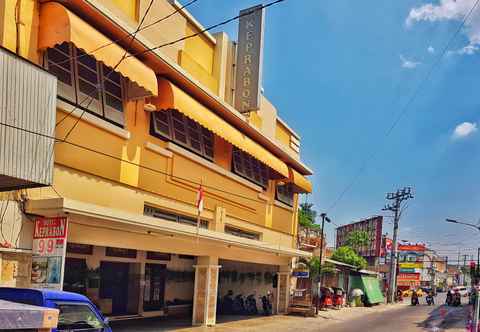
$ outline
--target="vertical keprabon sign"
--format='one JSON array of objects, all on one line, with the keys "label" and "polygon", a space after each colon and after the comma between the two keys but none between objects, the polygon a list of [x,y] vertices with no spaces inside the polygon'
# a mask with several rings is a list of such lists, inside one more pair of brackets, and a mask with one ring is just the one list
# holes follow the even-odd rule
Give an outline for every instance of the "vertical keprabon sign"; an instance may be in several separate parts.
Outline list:
[{"label": "vertical keprabon sign", "polygon": [[45,288],[62,290],[63,284],[63,279],[64,271],[67,235],[67,227],[68,223],[66,217],[58,217],[54,218],[39,218],[35,220],[35,224],[33,238],[33,246],[31,282],[33,287],[38,288]]},{"label": "vertical keprabon sign", "polygon": [[253,7],[240,11],[240,15],[238,35],[235,88],[235,108],[242,113],[246,112],[255,111],[260,109],[263,54],[264,15],[265,10],[261,4]]}]

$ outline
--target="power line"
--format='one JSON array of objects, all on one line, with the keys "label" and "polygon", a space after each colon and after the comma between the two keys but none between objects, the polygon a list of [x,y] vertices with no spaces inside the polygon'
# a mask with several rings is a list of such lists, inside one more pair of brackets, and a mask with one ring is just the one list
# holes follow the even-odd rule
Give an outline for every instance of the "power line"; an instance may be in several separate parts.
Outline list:
[{"label": "power line", "polygon": [[[92,55],[100,50],[113,44],[117,44],[125,39],[126,39],[131,36],[135,35],[139,32],[149,28],[168,19],[169,18],[198,1],[199,0],[191,0],[191,1],[180,7],[174,11],[167,15],[151,23],[146,25],[138,30],[132,33],[128,33],[128,34],[118,39],[112,41],[100,46],[92,51],[89,52],[78,56],[72,57],[71,57],[67,60],[58,63],[58,64],[62,64],[68,62],[71,58],[77,59],[88,55]],[[129,48],[131,45],[130,43]]]},{"label": "power line", "polygon": [[[417,98],[422,87],[429,79],[450,47],[451,43],[455,40],[457,36],[480,2],[480,0],[477,0],[469,11],[465,16],[455,32],[448,41],[440,54],[430,68],[423,80],[418,85],[413,94],[404,106],[399,114],[385,133],[385,138],[388,138],[398,124],[407,112],[410,106]],[[368,162],[375,158],[381,149],[377,149],[370,154],[364,161],[352,180],[344,189],[326,211],[330,211],[336,207],[346,194],[354,185],[358,180],[362,173],[366,170]],[[383,144],[380,146],[383,147],[386,140],[382,140]]]},{"label": "power line", "polygon": [[287,0],[275,0],[264,5],[257,7],[238,15],[228,19],[216,24],[210,26],[198,32],[178,39],[173,41],[169,42],[141,51],[137,53],[130,54],[126,57],[134,57],[148,53],[167,46],[170,46],[179,42],[192,38],[219,27],[239,19],[239,18],[250,15],[256,12],[261,10],[272,6]]},{"label": "power line", "polygon": [[[218,27],[225,25],[242,17],[250,15],[256,12],[274,5],[283,2],[287,0],[276,0],[259,7],[254,8],[248,11],[226,20],[208,27],[196,33],[186,36],[180,38],[170,42],[165,43],[155,47],[146,49],[146,50],[136,53],[132,54],[128,54],[123,57],[120,62],[127,58],[136,56],[144,54],[161,48],[175,44],[188,39],[193,38]],[[67,138],[73,130],[75,128],[85,112],[84,109],[74,125],[69,131],[66,136]],[[57,123],[57,125],[62,122],[65,118],[70,116],[76,110],[76,106],[68,115]],[[116,69],[120,63],[118,63],[114,69]],[[110,73],[114,72],[112,70]],[[90,102],[94,99],[92,98]],[[81,103],[83,103],[84,99]]]},{"label": "power line", "polygon": [[[85,106],[86,110],[90,106],[94,99],[91,94],[99,90],[99,86],[97,85],[92,89],[91,93],[86,96],[79,104],[74,106],[72,110],[69,113],[56,123],[55,127],[57,127],[65,120],[73,114],[79,107],[83,107],[82,105],[89,97],[90,99],[86,107]],[[141,19],[137,28],[133,34],[131,34],[131,39],[128,48],[130,48],[134,41],[138,32],[142,29],[142,26],[155,0],[151,0],[144,14]],[[86,111],[85,109],[82,109],[82,112],[73,125],[67,132],[62,141],[65,142],[69,136],[73,131],[76,127],[82,118]],[[124,54],[118,62],[106,76],[108,78],[115,70],[126,58],[128,54],[127,50],[125,50]],[[62,198],[62,197],[52,183],[50,186],[57,195],[58,197]],[[54,151],[54,146],[52,146],[52,151],[49,159],[49,163],[53,157]],[[167,18],[172,16],[175,12],[166,17]],[[86,52],[80,56],[87,56]],[[101,47],[94,51],[98,51]]]},{"label": "power line", "polygon": [[[137,33],[139,32],[153,4],[155,0],[151,0],[144,14],[141,19],[137,28],[133,34],[128,47],[129,48],[133,43],[136,38]],[[126,58],[128,54],[127,50],[125,50],[124,54],[118,62],[106,76],[108,78],[118,67]],[[94,98],[91,94],[100,90],[98,85],[92,89],[91,93],[86,96],[85,99],[80,102],[80,107],[86,99],[90,97],[90,101],[86,107],[88,109]],[[76,121],[72,127],[65,136],[66,140],[68,137],[78,124],[85,113],[84,109],[81,114]],[[72,114],[77,109],[76,105],[66,116],[56,123],[56,127]]]},{"label": "power line", "polygon": [[1,122],[0,121],[0,125],[3,126],[28,133],[51,139],[57,142],[68,144],[81,149],[87,151],[122,162],[163,175],[166,175],[176,179],[186,181],[194,185],[202,185],[202,187],[207,188],[214,190],[218,192],[227,194],[247,200],[255,202],[259,201],[247,196],[242,195],[212,186],[203,184],[200,182],[195,181],[188,178],[177,176],[164,171],[163,171],[124,159],[83,145],[69,141],[65,141],[62,139],[33,131],[27,129]]},{"label": "power line", "polygon": [[[198,185],[201,184],[189,179],[180,177],[155,169],[120,158],[82,145],[67,141],[67,139],[80,120],[85,111],[84,109],[82,113],[78,118],[75,124],[67,133],[63,139],[39,133],[5,123],[0,123],[1,125],[33,134],[54,140],[56,142],[66,143],[76,147],[108,157],[126,163],[161,174],[166,175]],[[197,36],[215,28],[224,25],[242,17],[249,15],[264,8],[267,8],[286,0],[276,0],[247,12],[206,28],[195,34],[183,37],[177,40],[153,48],[145,51],[150,51],[164,47]],[[249,197],[230,192],[212,186],[204,185],[202,187],[209,188],[216,191],[256,202],[256,200]],[[126,52],[127,55],[122,57],[115,67],[118,67],[121,61],[129,57],[147,53],[144,51],[136,54],[130,55]],[[57,126],[72,114],[77,109],[76,105],[73,110],[65,117],[55,124]],[[178,10],[175,13],[182,9],[199,0],[196,0],[189,3]],[[58,196],[61,197],[57,190],[52,186],[51,186]],[[81,105],[88,98],[86,98],[79,104]],[[174,14],[172,12],[167,18]],[[91,96],[90,104],[93,99]],[[142,21],[139,25],[140,28],[143,18]],[[53,155],[53,148],[51,158]],[[102,47],[108,46],[107,44]],[[140,30],[138,28],[136,32]],[[146,16],[147,11],[144,16]],[[114,71],[112,70],[110,74]]]}]

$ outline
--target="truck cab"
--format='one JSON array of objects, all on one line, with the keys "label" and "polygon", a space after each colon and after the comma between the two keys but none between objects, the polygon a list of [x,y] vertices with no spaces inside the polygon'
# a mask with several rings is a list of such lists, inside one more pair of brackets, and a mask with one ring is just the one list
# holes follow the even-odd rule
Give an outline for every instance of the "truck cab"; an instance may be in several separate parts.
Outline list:
[{"label": "truck cab", "polygon": [[108,319],[104,317],[95,305],[85,296],[80,294],[62,291],[43,289],[16,288],[0,287],[0,299],[8,301],[51,308],[58,309],[59,313],[58,326],[51,331],[60,332],[65,331],[74,332],[78,331],[87,332],[112,332],[108,323]]}]

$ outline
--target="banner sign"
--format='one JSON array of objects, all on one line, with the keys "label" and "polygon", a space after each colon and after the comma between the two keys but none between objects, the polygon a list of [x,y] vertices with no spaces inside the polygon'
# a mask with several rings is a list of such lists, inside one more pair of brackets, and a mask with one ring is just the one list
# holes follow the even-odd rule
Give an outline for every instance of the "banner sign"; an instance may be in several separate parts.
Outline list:
[{"label": "banner sign", "polygon": [[410,268],[399,268],[399,273],[421,273],[422,269]]},{"label": "banner sign", "polygon": [[369,241],[367,245],[354,248],[361,257],[380,257],[382,253],[382,247],[386,247],[387,243],[382,244],[384,237],[382,236],[383,216],[375,216],[354,223],[343,225],[336,229],[336,248],[346,245],[351,234],[356,231],[367,232]]},{"label": "banner sign", "polygon": [[292,272],[292,276],[294,277],[301,278],[309,278],[309,271],[307,270],[308,271],[300,270],[295,270]]},{"label": "banner sign", "polygon": [[260,110],[261,96],[263,50],[264,20],[264,9],[261,4],[241,11],[240,13],[238,34],[237,59],[236,66],[235,93],[235,108],[242,113],[253,111]]},{"label": "banner sign", "polygon": [[397,282],[397,286],[404,286],[415,287],[419,287],[421,284],[420,280],[416,281],[402,280],[398,280]]},{"label": "banner sign", "polygon": [[397,279],[400,280],[415,281],[420,280],[420,274],[416,273],[399,273]]},{"label": "banner sign", "polygon": [[404,263],[399,263],[399,268],[402,269],[422,269],[423,267],[423,263],[421,262],[402,262]]},{"label": "banner sign", "polygon": [[425,245],[419,244],[414,245],[408,244],[404,245],[399,245],[398,248],[399,251],[405,251],[420,252],[424,252],[426,249]]},{"label": "banner sign", "polygon": [[31,279],[32,287],[37,288],[45,288],[62,290],[66,248],[67,228],[67,217],[57,217],[55,218],[39,218],[35,220],[33,239],[32,260],[32,266]]}]

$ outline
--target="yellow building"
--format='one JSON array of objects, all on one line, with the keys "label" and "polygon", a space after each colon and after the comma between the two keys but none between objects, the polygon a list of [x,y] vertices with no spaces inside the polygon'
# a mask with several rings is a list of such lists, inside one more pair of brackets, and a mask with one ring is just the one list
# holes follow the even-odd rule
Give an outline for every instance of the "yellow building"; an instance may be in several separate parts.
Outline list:
[{"label": "yellow building", "polygon": [[[134,33],[150,2],[145,0],[2,0],[0,4],[0,44],[6,57],[20,57],[43,68],[57,78],[56,91],[52,90],[56,107],[56,122],[49,122],[56,138],[53,153],[43,155],[44,161],[53,160],[53,182],[39,188],[27,183],[21,191],[3,192],[3,247],[0,251],[0,285],[30,286],[33,217],[68,216],[68,228],[64,288],[85,293],[109,316],[129,315],[150,316],[192,311],[192,324],[215,324],[217,293],[223,296],[230,288],[236,293],[273,291],[275,312],[286,312],[289,294],[289,278],[292,257],[310,255],[296,249],[298,195],[313,190],[306,176],[313,174],[300,160],[300,137],[280,118],[271,102],[264,97],[259,111],[241,115],[233,106],[235,44],[223,33],[205,33],[173,43],[168,43],[199,32],[204,28],[177,1],[155,0],[143,24],[150,27]],[[200,186],[204,192],[204,210],[197,216],[196,199]],[[32,169],[36,169],[37,146],[30,141],[34,153]],[[7,73],[7,64],[0,62],[0,73]],[[17,88],[12,80],[7,91]]]}]

